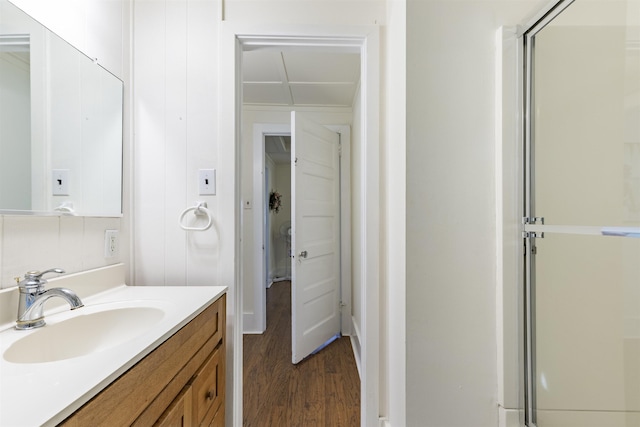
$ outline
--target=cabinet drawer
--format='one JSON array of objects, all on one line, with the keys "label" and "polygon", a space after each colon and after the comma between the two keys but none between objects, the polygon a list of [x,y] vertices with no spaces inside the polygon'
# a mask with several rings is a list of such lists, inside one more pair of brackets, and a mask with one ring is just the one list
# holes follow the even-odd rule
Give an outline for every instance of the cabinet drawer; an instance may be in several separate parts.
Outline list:
[{"label": "cabinet drawer", "polygon": [[193,413],[194,425],[201,425],[208,426],[221,405],[224,394],[224,356],[221,350],[225,347],[219,347],[203,365],[201,369],[197,374],[192,383],[193,395]]},{"label": "cabinet drawer", "polygon": [[225,406],[226,405],[222,404],[213,419],[209,426],[210,427],[224,427],[225,425]]},{"label": "cabinet drawer", "polygon": [[179,395],[154,425],[154,427],[188,427],[192,426],[192,389],[190,385],[187,385]]},{"label": "cabinet drawer", "polygon": [[224,296],[218,300],[213,304],[211,308],[214,312],[213,317],[211,320],[211,324],[213,327],[213,333],[212,340],[217,343],[223,340],[225,335],[226,321],[226,295],[222,295]]}]

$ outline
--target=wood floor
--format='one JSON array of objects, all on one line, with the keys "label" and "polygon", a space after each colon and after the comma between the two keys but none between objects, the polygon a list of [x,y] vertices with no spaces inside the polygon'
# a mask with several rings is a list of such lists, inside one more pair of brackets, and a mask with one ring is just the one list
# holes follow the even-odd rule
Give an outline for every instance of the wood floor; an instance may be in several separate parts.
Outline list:
[{"label": "wood floor", "polygon": [[360,425],[360,382],[350,342],[348,337],[341,337],[318,353],[294,366],[291,361],[291,303],[290,282],[276,282],[267,291],[267,331],[261,335],[244,335],[244,380],[243,427],[356,427]]}]

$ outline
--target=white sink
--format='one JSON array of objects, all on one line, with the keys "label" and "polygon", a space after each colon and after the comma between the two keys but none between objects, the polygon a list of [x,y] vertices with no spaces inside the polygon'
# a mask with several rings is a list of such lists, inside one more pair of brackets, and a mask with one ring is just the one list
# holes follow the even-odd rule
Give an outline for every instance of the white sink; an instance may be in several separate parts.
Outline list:
[{"label": "white sink", "polygon": [[44,318],[48,324],[20,338],[9,346],[3,354],[5,360],[12,363],[28,364],[52,362],[79,357],[103,351],[125,343],[145,333],[154,325],[161,321],[165,315],[165,311],[161,308],[150,306],[127,306],[128,304],[111,303],[92,306],[86,306],[65,314],[68,318],[56,322],[56,315]]}]

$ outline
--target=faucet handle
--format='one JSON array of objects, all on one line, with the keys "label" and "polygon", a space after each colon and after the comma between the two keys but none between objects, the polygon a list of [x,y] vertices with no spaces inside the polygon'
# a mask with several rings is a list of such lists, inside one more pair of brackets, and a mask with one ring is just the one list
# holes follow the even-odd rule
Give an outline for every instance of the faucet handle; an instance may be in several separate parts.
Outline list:
[{"label": "faucet handle", "polygon": [[66,272],[62,269],[58,268],[53,268],[42,272],[38,271],[30,271],[24,274],[24,280],[20,281],[18,285],[22,288],[26,288],[41,287],[48,282],[42,277],[44,274],[51,273],[57,273],[61,274]]},{"label": "faucet handle", "polygon": [[25,274],[25,278],[29,279],[40,280],[41,280],[43,275],[49,273],[57,273],[61,274],[66,272],[62,269],[58,268],[54,268],[52,269],[46,270],[42,272],[38,271],[30,271]]}]

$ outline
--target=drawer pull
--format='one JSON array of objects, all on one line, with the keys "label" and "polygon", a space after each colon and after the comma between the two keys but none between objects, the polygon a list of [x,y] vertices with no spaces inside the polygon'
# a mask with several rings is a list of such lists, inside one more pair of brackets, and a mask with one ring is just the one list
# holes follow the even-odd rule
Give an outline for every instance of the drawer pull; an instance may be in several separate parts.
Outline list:
[{"label": "drawer pull", "polygon": [[214,396],[214,393],[211,391],[207,391],[206,396],[205,396],[207,400],[213,400]]}]

